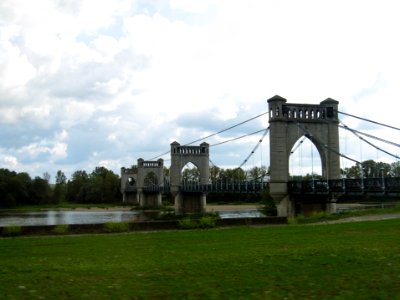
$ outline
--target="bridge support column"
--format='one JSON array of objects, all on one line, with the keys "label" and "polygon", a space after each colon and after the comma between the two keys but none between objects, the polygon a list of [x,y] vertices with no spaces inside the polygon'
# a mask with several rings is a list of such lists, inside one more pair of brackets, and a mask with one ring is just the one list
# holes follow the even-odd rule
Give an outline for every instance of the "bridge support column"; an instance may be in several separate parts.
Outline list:
[{"label": "bridge support column", "polygon": [[281,201],[275,203],[277,207],[277,215],[280,217],[294,217],[295,215],[295,210],[293,202],[291,201],[289,196],[285,196]]},{"label": "bridge support column", "polygon": [[293,217],[295,214],[295,208],[293,202],[290,198],[287,188],[287,182],[270,182],[270,185],[269,183],[271,197],[272,197],[277,208],[277,213],[279,217]]},{"label": "bridge support column", "polygon": [[179,215],[186,214],[194,213],[198,213],[200,214],[205,212],[206,210],[206,194],[204,193],[185,193],[179,192],[175,194],[174,199],[175,214]]},{"label": "bridge support column", "polygon": [[330,214],[332,213],[336,213],[337,208],[336,201],[338,200],[334,199],[330,199],[332,200],[329,200],[326,206],[326,212]]},{"label": "bridge support column", "polygon": [[138,195],[137,193],[132,193],[124,192],[122,202],[128,204],[132,204],[134,205],[139,204]]},{"label": "bridge support column", "polygon": [[147,208],[158,209],[161,207],[162,203],[162,194],[159,192],[148,192],[138,191],[138,196],[139,200],[138,200],[140,208]]}]

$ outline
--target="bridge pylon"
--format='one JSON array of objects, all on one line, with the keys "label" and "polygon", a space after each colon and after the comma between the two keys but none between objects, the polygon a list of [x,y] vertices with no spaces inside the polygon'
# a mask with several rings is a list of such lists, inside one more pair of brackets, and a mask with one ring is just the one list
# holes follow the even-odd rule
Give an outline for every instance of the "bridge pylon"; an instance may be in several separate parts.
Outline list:
[{"label": "bridge pylon", "polygon": [[205,185],[209,183],[210,172],[209,169],[209,144],[204,142],[198,146],[191,146],[181,145],[176,141],[171,144],[171,155],[170,178],[170,191],[174,198],[175,214],[196,213],[201,213],[205,212],[206,206],[206,193],[204,192],[187,193],[181,189],[182,185],[182,178],[181,173],[186,164],[191,163],[195,165],[198,169],[200,174],[198,185]]},{"label": "bridge pylon", "polygon": [[138,204],[141,208],[160,208],[162,203],[162,188],[164,184],[164,174],[163,170],[164,164],[162,159],[155,161],[146,161],[140,158],[137,162],[137,165],[130,168],[121,168],[121,192],[123,195],[123,202],[126,203]]},{"label": "bridge pylon", "polygon": [[163,187],[164,181],[164,169],[163,171],[164,164],[162,159],[158,159],[157,161],[146,161],[140,158],[138,159],[138,163],[137,190],[138,200],[140,207],[151,208],[160,208],[162,204],[162,192],[160,191],[160,187]]},{"label": "bridge pylon", "polygon": [[[327,179],[340,179],[339,131],[338,126],[338,101],[329,98],[317,104],[291,104],[283,97],[276,95],[268,100],[269,107],[270,141],[270,192],[278,208],[278,216],[293,216],[298,213],[303,213],[306,209],[307,201],[303,199],[296,199],[288,193],[288,183],[290,179],[289,166],[289,158],[294,145],[301,137],[306,136],[315,146],[321,158],[322,172],[322,178]],[[315,201],[325,208],[332,209],[331,201],[334,199],[313,199],[312,205],[315,210]],[[302,207],[304,211],[299,211],[298,207]],[[301,202],[300,206],[297,204]]]}]

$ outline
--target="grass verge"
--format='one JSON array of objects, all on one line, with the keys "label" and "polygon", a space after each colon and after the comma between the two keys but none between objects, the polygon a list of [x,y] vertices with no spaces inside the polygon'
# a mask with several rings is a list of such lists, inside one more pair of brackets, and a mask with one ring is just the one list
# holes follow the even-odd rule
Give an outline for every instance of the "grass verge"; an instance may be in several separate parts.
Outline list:
[{"label": "grass verge", "polygon": [[59,299],[258,299],[400,299],[400,220],[392,220],[325,225],[301,226],[236,227],[224,229],[175,231],[94,235],[69,236],[0,238],[0,294],[3,299],[32,299],[36,298]]},{"label": "grass verge", "polygon": [[378,215],[394,213],[400,213],[400,205],[389,208],[369,208],[365,209],[349,210],[344,212],[332,214],[324,212],[317,212],[307,217],[300,215],[294,218],[289,219],[289,224],[303,224],[316,223],[325,221],[329,221],[342,219],[350,217],[364,216],[371,215]]}]

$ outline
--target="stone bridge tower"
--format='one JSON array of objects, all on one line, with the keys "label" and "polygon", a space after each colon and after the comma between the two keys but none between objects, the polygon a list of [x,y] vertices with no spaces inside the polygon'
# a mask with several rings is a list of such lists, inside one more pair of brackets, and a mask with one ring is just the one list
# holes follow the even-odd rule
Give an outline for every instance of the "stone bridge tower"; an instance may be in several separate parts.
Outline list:
[{"label": "stone bridge tower", "polygon": [[[278,216],[293,216],[295,212],[294,202],[288,194],[288,182],[290,178],[289,169],[289,158],[293,147],[298,139],[305,136],[314,144],[318,151],[321,159],[322,169],[322,175],[324,179],[336,179],[340,178],[340,165],[338,119],[337,111],[339,102],[329,98],[316,105],[300,104],[292,104],[286,103],[286,99],[276,95],[268,100],[269,106],[270,142],[270,192],[278,208]],[[329,202],[329,198],[324,201]]]},{"label": "stone bridge tower", "polygon": [[177,142],[173,142],[171,145],[171,156],[170,179],[170,184],[171,192],[174,197],[175,209],[176,214],[191,213],[195,212],[200,213],[205,211],[206,203],[206,194],[202,192],[194,193],[186,193],[181,190],[182,182],[181,174],[182,170],[186,164],[191,163],[197,167],[200,173],[199,184],[204,185],[208,184],[210,175],[209,166],[209,144],[205,143],[200,144],[200,146],[182,146]]},{"label": "stone bridge tower", "polygon": [[164,184],[164,163],[162,159],[155,161],[146,161],[140,158],[138,160],[136,165],[131,168],[121,168],[121,192],[123,195],[123,202],[126,203],[138,204],[142,207],[146,207],[159,208],[162,203],[162,194],[161,194]]},{"label": "stone bridge tower", "polygon": [[164,173],[163,168],[164,166],[162,158],[156,161],[144,161],[142,158],[138,159],[137,171],[137,194],[138,200],[140,207],[150,207],[157,208],[161,207],[162,201],[162,195],[160,189],[164,184]]}]

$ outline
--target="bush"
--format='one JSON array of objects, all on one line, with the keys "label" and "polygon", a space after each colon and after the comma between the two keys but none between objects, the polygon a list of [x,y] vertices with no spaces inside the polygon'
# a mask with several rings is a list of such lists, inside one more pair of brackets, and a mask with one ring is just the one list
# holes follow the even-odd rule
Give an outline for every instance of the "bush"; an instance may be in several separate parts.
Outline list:
[{"label": "bush", "polygon": [[65,224],[59,224],[61,225],[57,225],[53,230],[53,233],[58,234],[64,234],[68,233],[69,229],[69,225]]},{"label": "bush", "polygon": [[22,233],[22,229],[21,226],[17,225],[10,225],[3,228],[2,235],[8,237],[13,237],[18,236]]},{"label": "bush", "polygon": [[267,188],[263,190],[261,194],[261,202],[262,206],[258,209],[259,211],[260,212],[266,216],[277,216],[277,208],[270,194],[269,188]]},{"label": "bush", "polygon": [[125,232],[129,231],[129,223],[127,222],[108,222],[104,224],[105,231],[111,233],[121,232]]},{"label": "bush", "polygon": [[206,215],[195,216],[194,218],[189,216],[179,220],[178,223],[179,228],[184,229],[206,228],[214,228],[216,225],[216,220],[220,218],[218,214],[204,214]]},{"label": "bush", "polygon": [[184,229],[193,229],[198,227],[198,222],[197,224],[196,220],[190,218],[190,217],[186,217],[178,221],[178,224],[179,228]]},{"label": "bush", "polygon": [[216,225],[216,218],[215,218],[211,216],[204,216],[200,219],[199,223],[199,227],[202,228],[214,228]]}]

